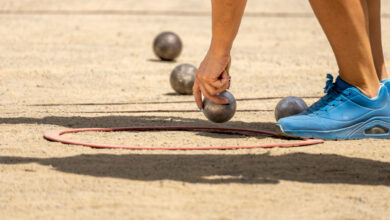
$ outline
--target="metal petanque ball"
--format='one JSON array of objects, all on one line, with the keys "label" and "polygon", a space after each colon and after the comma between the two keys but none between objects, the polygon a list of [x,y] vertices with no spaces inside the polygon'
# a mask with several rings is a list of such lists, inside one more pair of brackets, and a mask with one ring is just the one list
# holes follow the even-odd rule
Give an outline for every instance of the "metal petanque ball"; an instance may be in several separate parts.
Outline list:
[{"label": "metal petanque ball", "polygon": [[171,61],[178,57],[180,55],[182,48],[182,44],[181,40],[178,35],[172,32],[162,32],[154,39],[153,46],[154,53],[162,60]]},{"label": "metal petanque ball", "polygon": [[282,118],[298,114],[306,110],[307,109],[307,105],[301,98],[293,96],[290,96],[280,100],[275,109],[275,117],[276,121],[277,121]]},{"label": "metal petanque ball", "polygon": [[223,123],[228,121],[234,116],[236,109],[236,101],[234,97],[230,92],[226,91],[223,92],[217,95],[220,97],[223,97],[228,99],[229,104],[216,104],[206,98],[204,99],[203,103],[204,107],[203,112],[206,117],[207,118],[211,121],[217,123]]},{"label": "metal petanque ball", "polygon": [[195,74],[197,70],[198,69],[194,66],[190,64],[181,64],[177,66],[176,66],[171,73],[170,78],[170,83],[172,87],[177,93],[182,94],[192,94],[192,88],[194,84],[195,78]]}]

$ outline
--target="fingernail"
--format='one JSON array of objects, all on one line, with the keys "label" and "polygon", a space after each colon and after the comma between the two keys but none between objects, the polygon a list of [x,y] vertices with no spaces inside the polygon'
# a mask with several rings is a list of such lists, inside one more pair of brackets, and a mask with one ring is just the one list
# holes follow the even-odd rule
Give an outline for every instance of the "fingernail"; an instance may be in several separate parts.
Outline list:
[{"label": "fingernail", "polygon": [[201,111],[204,110],[198,106],[197,106],[200,112]]}]

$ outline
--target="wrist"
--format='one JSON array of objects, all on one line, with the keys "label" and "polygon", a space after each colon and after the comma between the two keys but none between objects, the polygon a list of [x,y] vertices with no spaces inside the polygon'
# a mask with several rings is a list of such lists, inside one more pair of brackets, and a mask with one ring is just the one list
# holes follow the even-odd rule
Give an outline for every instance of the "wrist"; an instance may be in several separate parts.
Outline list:
[{"label": "wrist", "polygon": [[217,45],[216,44],[212,42],[210,47],[209,49],[209,53],[215,57],[220,58],[230,58],[230,52],[231,48],[229,47]]}]

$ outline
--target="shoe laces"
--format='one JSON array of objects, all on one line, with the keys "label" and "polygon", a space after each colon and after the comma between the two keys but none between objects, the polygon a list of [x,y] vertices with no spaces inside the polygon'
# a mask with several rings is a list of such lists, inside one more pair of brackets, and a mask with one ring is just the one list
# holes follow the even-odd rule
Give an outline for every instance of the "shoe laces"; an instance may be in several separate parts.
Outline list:
[{"label": "shoe laces", "polygon": [[307,111],[313,114],[318,115],[324,112],[328,112],[331,109],[335,107],[340,103],[344,101],[342,94],[343,91],[337,87],[337,86],[333,81],[333,77],[331,74],[327,74],[327,78],[326,85],[324,88],[324,93],[326,93],[326,95],[309,107]]}]

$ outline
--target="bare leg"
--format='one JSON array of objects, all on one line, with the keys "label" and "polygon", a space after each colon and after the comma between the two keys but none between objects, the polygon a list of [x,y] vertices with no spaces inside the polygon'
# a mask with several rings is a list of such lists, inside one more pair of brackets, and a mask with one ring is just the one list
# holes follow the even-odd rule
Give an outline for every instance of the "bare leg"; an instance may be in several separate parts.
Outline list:
[{"label": "bare leg", "polygon": [[368,29],[368,21],[367,17],[368,13],[366,0],[310,0],[311,5],[330,43],[334,52],[340,71],[340,76],[343,80],[356,87],[366,95],[370,97],[375,97],[379,89],[379,80],[377,74],[371,49],[371,44]]},{"label": "bare leg", "polygon": [[381,0],[366,0],[368,9],[369,25],[369,32],[373,57],[376,70],[379,80],[380,80],[388,78],[388,74],[385,66],[382,46],[381,27],[381,17],[380,13],[381,9]]}]

